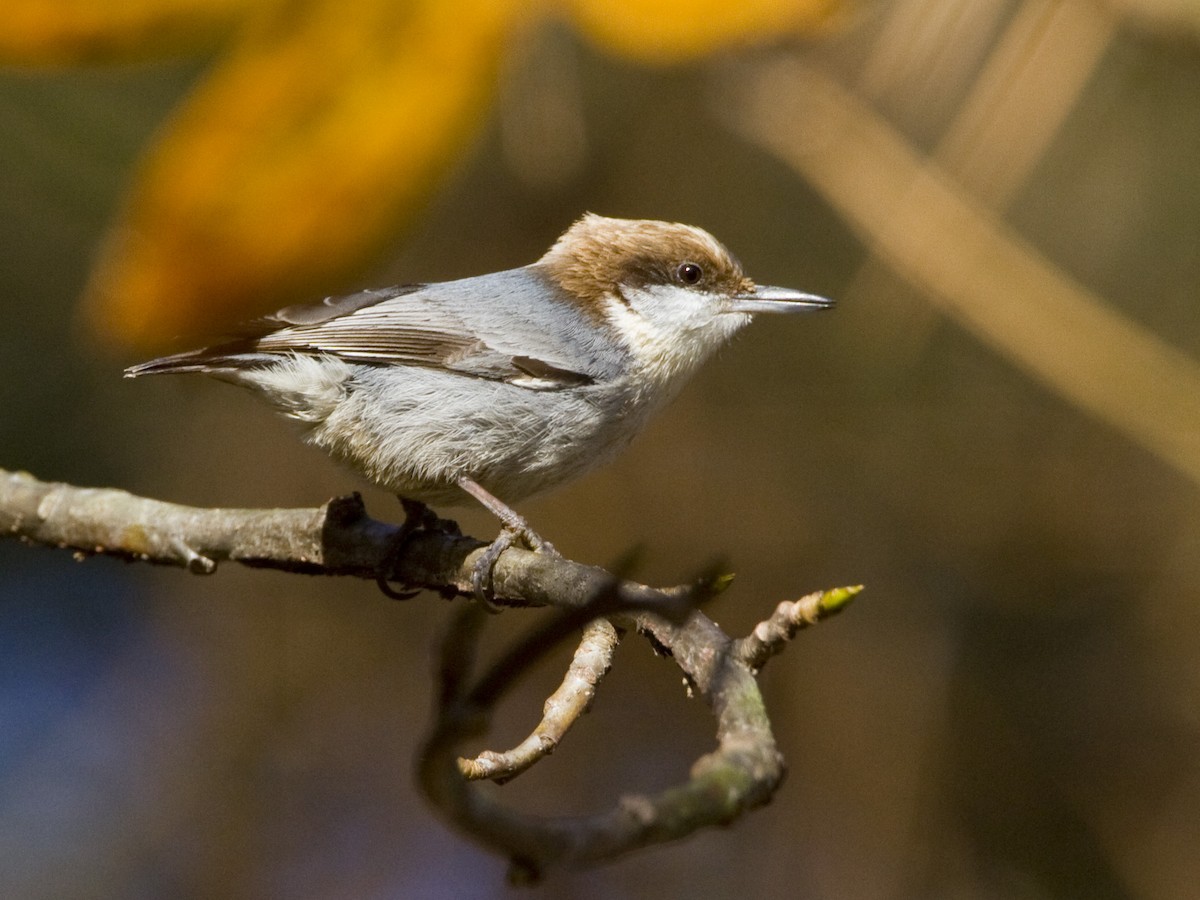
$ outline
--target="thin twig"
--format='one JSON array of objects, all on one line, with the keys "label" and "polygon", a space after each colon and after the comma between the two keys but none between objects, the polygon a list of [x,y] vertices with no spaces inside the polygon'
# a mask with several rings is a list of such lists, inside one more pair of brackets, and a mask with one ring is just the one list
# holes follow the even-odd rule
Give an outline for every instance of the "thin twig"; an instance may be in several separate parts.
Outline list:
[{"label": "thin twig", "polygon": [[[525,815],[509,808],[462,776],[453,747],[483,730],[495,704],[523,671],[534,664],[541,653],[509,653],[505,666],[517,666],[502,679],[494,678],[495,669],[476,686],[450,698],[439,708],[434,727],[420,755],[419,780],[427,796],[461,830],[511,859],[510,877],[520,884],[538,880],[547,868],[594,863],[661,842],[678,839],[707,826],[727,824],[767,801],[782,781],[784,769],[755,679],[747,666],[731,653],[731,641],[709,618],[696,611],[681,625],[646,612],[633,618],[639,631],[652,638],[657,648],[667,650],[717,717],[718,748],[695,762],[688,781],[655,795],[624,795],[610,811],[591,816],[551,818]],[[549,641],[523,641],[523,649],[549,650]],[[461,665],[443,657],[442,672],[461,672]],[[462,652],[461,634],[446,646],[452,652]]]},{"label": "thin twig", "polygon": [[621,637],[617,630],[607,619],[594,619],[585,629],[562,684],[545,702],[541,721],[529,736],[514,748],[501,752],[485,750],[472,759],[462,758],[458,760],[459,769],[466,778],[473,780],[487,779],[501,784],[519,775],[544,757],[552,753],[572,726],[588,709],[595,695],[596,687],[611,666],[613,655]]},{"label": "thin twig", "polygon": [[842,611],[849,602],[862,591],[863,585],[858,585],[811,593],[795,601],[786,601],[779,604],[771,617],[757,624],[750,635],[735,642],[733,646],[734,655],[757,673],[771,657],[781,652],[796,633]]}]

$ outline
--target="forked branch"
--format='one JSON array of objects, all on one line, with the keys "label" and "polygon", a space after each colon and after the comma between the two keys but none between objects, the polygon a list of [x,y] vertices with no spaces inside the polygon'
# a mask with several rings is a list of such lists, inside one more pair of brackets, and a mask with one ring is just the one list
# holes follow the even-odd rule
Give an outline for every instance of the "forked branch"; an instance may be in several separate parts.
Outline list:
[{"label": "forked branch", "polygon": [[[746,638],[733,640],[695,607],[727,584],[726,579],[710,578],[691,586],[657,589],[618,578],[599,568],[514,548],[503,552],[494,570],[495,603],[510,606],[552,606],[560,611],[510,648],[485,673],[473,675],[476,639],[487,617],[475,602],[464,607],[446,634],[439,664],[439,704],[419,761],[419,780],[428,798],[459,829],[510,859],[513,880],[531,882],[551,867],[597,863],[652,844],[681,838],[703,827],[728,823],[768,801],[783,779],[784,768],[754,675],[801,628],[841,610],[860,588],[840,588],[782,604]],[[224,560],[302,573],[376,578],[385,564],[390,578],[451,596],[471,596],[473,564],[487,545],[470,537],[436,530],[421,532],[405,543],[402,557],[391,560],[397,527],[369,518],[358,495],[336,499],[315,510],[196,509],[140,497],[119,490],[81,488],[0,470],[0,535],[73,551],[78,559],[97,554],[178,567],[208,575]],[[624,795],[609,812],[585,817],[550,819],[526,816],[498,802],[476,779],[509,780],[551,752],[591,702],[622,631],[636,630],[673,658],[696,693],[711,708],[717,721],[717,748],[694,762],[688,781],[655,795]],[[541,723],[523,743],[506,752],[483,751],[470,760],[458,756],[458,745],[483,733],[497,702],[534,663],[561,641],[582,634],[582,640],[563,682],[547,702]]]}]

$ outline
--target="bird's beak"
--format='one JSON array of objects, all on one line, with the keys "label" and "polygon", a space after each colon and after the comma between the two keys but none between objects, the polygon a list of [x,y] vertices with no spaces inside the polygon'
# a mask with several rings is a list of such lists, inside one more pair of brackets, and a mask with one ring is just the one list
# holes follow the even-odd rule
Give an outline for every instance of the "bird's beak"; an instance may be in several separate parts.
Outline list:
[{"label": "bird's beak", "polygon": [[824,309],[834,307],[834,301],[823,297],[786,288],[769,286],[756,286],[752,292],[738,294],[733,297],[731,311],[745,313],[758,313],[763,312],[774,313],[781,312],[785,313]]}]

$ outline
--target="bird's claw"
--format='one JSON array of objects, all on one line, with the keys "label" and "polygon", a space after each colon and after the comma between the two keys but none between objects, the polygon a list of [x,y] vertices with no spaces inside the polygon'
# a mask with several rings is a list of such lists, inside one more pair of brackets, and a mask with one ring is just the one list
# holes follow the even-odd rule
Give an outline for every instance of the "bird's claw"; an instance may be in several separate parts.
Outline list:
[{"label": "bird's claw", "polygon": [[395,600],[408,600],[420,594],[420,589],[399,591],[392,587],[389,581],[396,564],[403,554],[410,540],[418,533],[422,531],[453,535],[461,535],[461,530],[456,521],[439,518],[425,503],[400,497],[405,513],[405,521],[401,523],[391,541],[377,572],[376,581],[378,587],[385,596]]},{"label": "bird's claw", "polygon": [[489,609],[495,609],[493,582],[494,569],[501,555],[507,550],[515,545],[522,544],[533,552],[554,556],[560,555],[549,541],[542,538],[526,525],[519,528],[503,527],[497,537],[486,549],[476,562],[472,572],[472,585],[475,598]]}]

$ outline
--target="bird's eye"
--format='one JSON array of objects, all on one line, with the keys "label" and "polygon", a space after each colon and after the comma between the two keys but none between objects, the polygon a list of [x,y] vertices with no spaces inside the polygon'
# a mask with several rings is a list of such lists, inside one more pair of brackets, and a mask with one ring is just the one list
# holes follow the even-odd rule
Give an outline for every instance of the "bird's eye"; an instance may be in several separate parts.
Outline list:
[{"label": "bird's eye", "polygon": [[699,283],[703,277],[703,269],[698,265],[691,262],[686,262],[679,265],[676,271],[676,277],[682,284],[691,286]]}]

